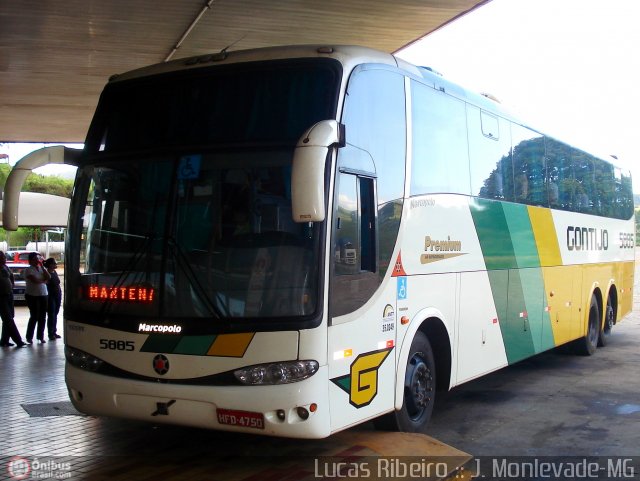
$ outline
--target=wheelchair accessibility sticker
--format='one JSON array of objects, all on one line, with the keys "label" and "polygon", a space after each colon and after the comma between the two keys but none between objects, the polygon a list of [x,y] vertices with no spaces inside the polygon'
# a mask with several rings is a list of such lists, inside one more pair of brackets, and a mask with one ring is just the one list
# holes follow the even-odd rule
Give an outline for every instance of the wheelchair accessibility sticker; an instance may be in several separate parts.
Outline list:
[{"label": "wheelchair accessibility sticker", "polygon": [[178,179],[181,180],[197,179],[199,177],[200,171],[201,160],[202,156],[198,154],[194,155],[181,156],[178,168]]},{"label": "wheelchair accessibility sticker", "polygon": [[398,300],[402,300],[407,299],[407,277],[401,276],[403,277],[397,277],[397,298]]}]

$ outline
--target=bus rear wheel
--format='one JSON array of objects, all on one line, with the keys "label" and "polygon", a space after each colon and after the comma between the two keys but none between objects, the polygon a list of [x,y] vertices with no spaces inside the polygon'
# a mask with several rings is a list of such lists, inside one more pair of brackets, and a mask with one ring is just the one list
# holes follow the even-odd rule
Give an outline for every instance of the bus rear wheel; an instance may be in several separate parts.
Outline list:
[{"label": "bus rear wheel", "polygon": [[376,428],[386,430],[392,430],[404,432],[425,432],[432,413],[435,400],[436,383],[435,372],[435,363],[432,349],[426,335],[421,332],[417,332],[413,340],[408,358],[404,384],[402,408],[379,418],[374,421]]},{"label": "bus rear wheel", "polygon": [[607,299],[607,304],[605,310],[605,315],[604,324],[602,329],[599,334],[598,343],[598,347],[603,347],[608,344],[612,329],[614,325],[615,321],[615,312],[613,308],[613,301],[610,293]]},{"label": "bus rear wheel", "polygon": [[600,312],[596,298],[592,295],[589,311],[587,332],[585,336],[577,341],[577,349],[580,354],[589,356],[594,354],[597,348],[600,335]]}]

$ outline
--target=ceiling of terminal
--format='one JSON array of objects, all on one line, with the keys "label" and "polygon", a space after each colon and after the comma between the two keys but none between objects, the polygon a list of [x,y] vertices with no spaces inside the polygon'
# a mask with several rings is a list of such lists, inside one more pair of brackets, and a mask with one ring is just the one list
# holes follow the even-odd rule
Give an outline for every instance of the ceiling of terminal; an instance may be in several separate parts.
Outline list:
[{"label": "ceiling of terminal", "polygon": [[233,50],[285,44],[358,44],[393,53],[489,0],[204,0],[67,0],[0,1],[0,142],[83,142],[90,119],[102,88],[111,75],[168,59],[185,57],[218,51],[228,46]]}]

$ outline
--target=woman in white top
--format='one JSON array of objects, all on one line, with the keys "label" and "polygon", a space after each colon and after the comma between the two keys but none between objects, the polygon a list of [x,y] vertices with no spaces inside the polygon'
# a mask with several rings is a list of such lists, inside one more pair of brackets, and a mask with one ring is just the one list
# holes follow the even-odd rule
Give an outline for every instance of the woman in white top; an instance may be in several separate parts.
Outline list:
[{"label": "woman in white top", "polygon": [[48,294],[46,283],[50,278],[50,273],[42,266],[42,258],[38,253],[32,252],[28,258],[30,266],[25,269],[24,274],[26,282],[26,288],[25,297],[30,312],[30,316],[27,327],[26,338],[27,343],[31,344],[33,341],[33,336],[37,325],[36,338],[41,344],[45,343],[44,336],[44,332],[46,321]]}]

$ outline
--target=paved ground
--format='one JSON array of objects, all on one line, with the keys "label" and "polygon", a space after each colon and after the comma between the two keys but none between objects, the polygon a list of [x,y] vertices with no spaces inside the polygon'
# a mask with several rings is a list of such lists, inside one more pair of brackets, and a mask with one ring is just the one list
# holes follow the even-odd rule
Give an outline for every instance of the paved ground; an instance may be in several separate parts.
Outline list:
[{"label": "paved ground", "polygon": [[[457,473],[456,468],[469,460],[470,456],[426,436],[401,433],[374,433],[367,428],[340,433],[325,440],[289,440],[162,425],[80,415],[70,404],[64,382],[64,345],[61,339],[18,349],[13,347],[0,349],[0,480],[41,479],[162,481],[166,480],[273,481],[313,480],[322,477],[335,477],[337,462],[351,463],[355,455],[360,459],[379,459],[380,455],[399,457],[409,453],[417,457],[433,459],[439,466],[446,464],[447,472]],[[27,306],[16,306],[16,323],[24,337],[28,315]],[[432,479],[439,478],[434,467]],[[373,477],[370,479],[392,479],[387,477]],[[319,460],[319,452],[326,458]]]},{"label": "paved ground", "polygon": [[[295,459],[312,457],[320,451],[345,458],[354,455],[370,455],[376,452],[375,443],[362,441],[375,436],[370,423],[324,441],[291,441],[83,416],[70,408],[64,383],[64,345],[60,340],[22,349],[0,348],[0,479],[37,479],[130,480],[200,479],[222,480],[315,479],[317,474],[300,468]],[[459,387],[438,398],[430,433],[433,437],[475,456],[635,456],[636,467],[640,455],[640,291],[636,286],[635,312],[614,329],[610,344],[589,358],[553,352],[543,354]],[[18,306],[17,319],[21,333],[26,331],[27,307]],[[22,478],[20,469],[26,467],[25,459],[33,471]],[[618,479],[640,479],[638,467],[632,476]],[[395,443],[391,438],[378,438],[388,445]],[[352,440],[361,439],[354,448]]]},{"label": "paved ground", "polygon": [[553,351],[543,354],[461,386],[440,397],[437,401],[429,435],[476,456],[490,455],[541,456],[565,455],[586,456],[640,456],[640,333],[640,305],[637,312],[614,328],[611,342],[607,347],[599,348],[594,356],[585,357]]}]

